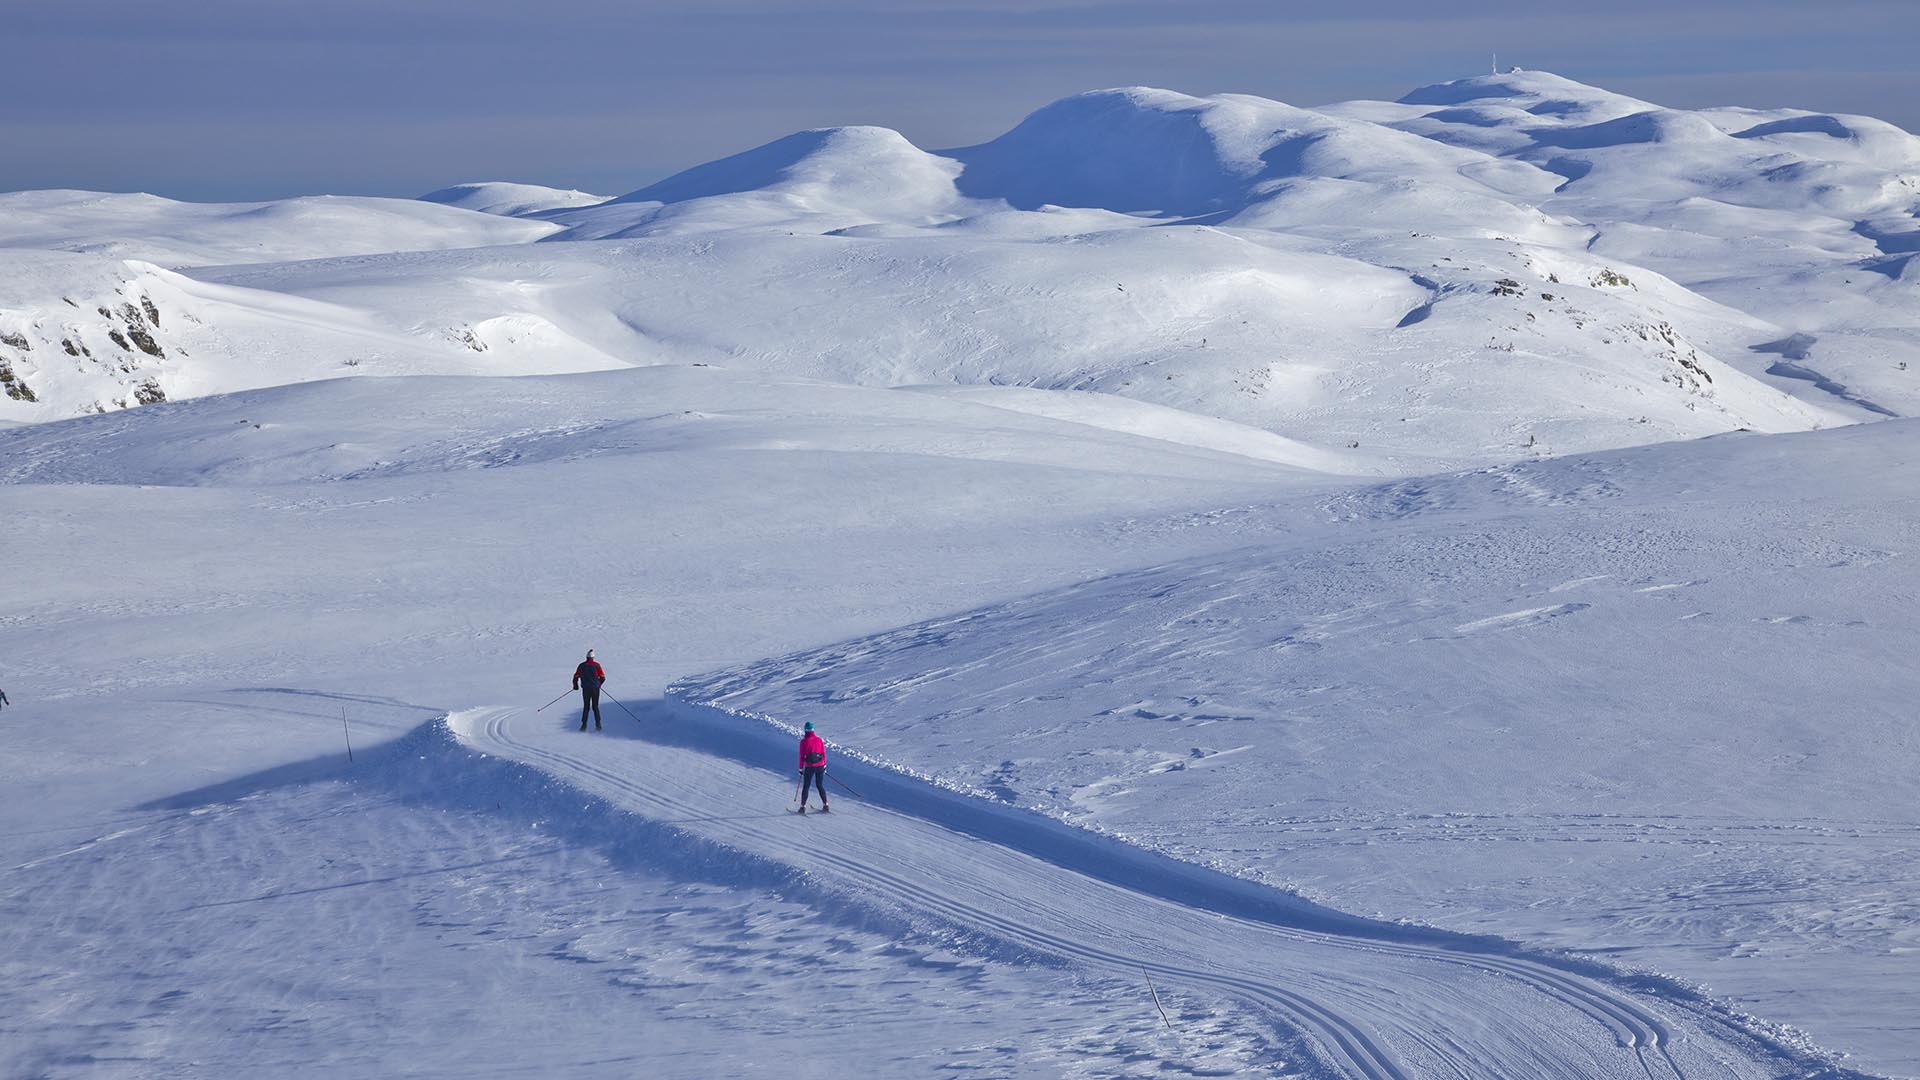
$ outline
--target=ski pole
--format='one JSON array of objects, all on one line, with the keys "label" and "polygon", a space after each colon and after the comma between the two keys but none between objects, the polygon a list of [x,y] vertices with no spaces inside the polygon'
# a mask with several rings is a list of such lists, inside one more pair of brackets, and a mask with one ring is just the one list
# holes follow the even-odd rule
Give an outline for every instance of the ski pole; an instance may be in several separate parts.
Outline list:
[{"label": "ski pole", "polygon": [[605,696],[637,723],[642,721],[630,711],[616,699],[602,689],[601,693]]},{"label": "ski pole", "polygon": [[799,799],[801,795],[801,787],[805,781],[803,773],[801,780],[796,783],[796,789],[794,797],[790,802],[790,806]]},{"label": "ski pole", "polygon": [[537,709],[535,713],[543,712],[545,708],[549,707],[574,692],[571,688],[570,690]]},{"label": "ski pole", "polygon": [[864,797],[852,788],[840,781],[829,772],[826,772],[827,777],[850,793],[855,797],[864,801]]}]

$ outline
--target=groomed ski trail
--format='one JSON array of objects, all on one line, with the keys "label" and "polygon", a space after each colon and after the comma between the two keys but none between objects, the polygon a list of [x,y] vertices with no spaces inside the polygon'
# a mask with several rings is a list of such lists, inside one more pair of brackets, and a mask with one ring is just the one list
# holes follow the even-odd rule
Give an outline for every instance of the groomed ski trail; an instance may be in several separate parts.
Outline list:
[{"label": "groomed ski trail", "polygon": [[[941,823],[937,808],[951,793],[909,804],[912,812],[836,794],[841,809],[823,819],[789,814],[791,780],[778,771],[785,735],[766,725],[768,769],[761,770],[693,746],[653,741],[669,726],[698,725],[718,710],[691,706],[641,710],[647,730],[624,722],[596,735],[521,709],[491,708],[454,713],[447,724],[462,741],[483,752],[526,764],[630,811],[750,855],[797,867],[853,897],[889,904],[1023,950],[1132,980],[1149,971],[1160,988],[1250,1003],[1249,1025],[1270,1013],[1283,1037],[1305,1037],[1319,1074],[1381,1080],[1532,1078],[1676,1080],[1847,1075],[1752,1033],[1696,1002],[1633,992],[1532,959],[1444,944],[1444,935],[1381,924],[1350,933],[1241,917],[1242,903],[1206,903],[1205,885],[1176,889],[1183,902],[1167,900],[1156,874],[1182,875],[1185,865],[1143,852],[1125,860],[1136,887],[1086,873]],[[876,784],[874,770],[860,772],[864,785]]]}]

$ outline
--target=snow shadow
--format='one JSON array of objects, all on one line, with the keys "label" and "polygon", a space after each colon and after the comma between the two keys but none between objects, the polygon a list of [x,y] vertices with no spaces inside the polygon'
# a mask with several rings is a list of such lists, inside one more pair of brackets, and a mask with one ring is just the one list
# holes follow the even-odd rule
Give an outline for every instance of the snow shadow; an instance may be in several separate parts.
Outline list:
[{"label": "snow shadow", "polygon": [[182,810],[232,802],[263,791],[353,777],[355,763],[371,760],[367,755],[380,753],[377,744],[391,740],[395,723],[413,725],[445,715],[442,710],[385,697],[286,687],[243,687],[219,691],[215,696],[161,699],[163,704],[184,705],[282,720],[330,725],[340,723],[341,708],[352,709],[365,744],[348,753],[352,727],[342,730],[338,750],[272,766],[134,805],[137,811]]},{"label": "snow shadow", "polygon": [[1771,364],[1766,371],[1769,375],[1809,382],[1822,391],[1872,413],[1891,418],[1898,418],[1899,414],[1852,392],[1848,386],[1831,379],[1800,362],[1807,360],[1817,340],[1815,336],[1804,333],[1795,333],[1791,336],[1749,347],[1755,353],[1779,355],[1782,359]]},{"label": "snow shadow", "polygon": [[[1786,1058],[1813,1067],[1799,1074],[1811,1080],[1868,1080],[1866,1075],[1807,1057],[1806,1050],[1678,980],[1653,972],[1623,971],[1596,960],[1500,938],[1359,917],[1321,906],[1289,892],[1179,860],[1022,809],[938,785],[933,779],[902,772],[829,743],[829,773],[860,793],[856,813],[895,811],[1037,859],[1059,869],[1189,908],[1286,930],[1391,944],[1420,945],[1462,955],[1505,956],[1583,976],[1632,993],[1648,995],[1714,1015]],[[773,719],[688,700],[682,687],[669,687],[665,701],[648,702],[635,721],[607,729],[610,734],[695,750],[768,771],[790,782],[797,729]],[[846,804],[851,793],[845,787],[834,790],[834,801]],[[1047,962],[1045,954],[1032,954],[1031,961]]]},{"label": "snow shadow", "polygon": [[[804,869],[747,854],[681,830],[673,820],[656,820],[631,812],[534,768],[477,751],[460,742],[439,713],[400,737],[357,751],[351,763],[343,751],[277,766],[147,803],[143,810],[190,810],[315,784],[336,783],[391,798],[408,808],[472,814],[540,846],[528,851],[503,851],[498,858],[374,878],[357,878],[294,891],[233,897],[205,907],[237,905],[410,878],[429,877],[501,863],[535,860],[562,848],[593,851],[617,872],[725,889],[754,889],[809,906],[830,924],[878,933],[901,942],[915,939],[914,926],[899,914],[857,901],[811,879]],[[982,956],[1017,956],[1022,963],[1055,964],[1054,960],[1008,946],[980,950]],[[607,734],[639,735],[636,723],[615,710],[623,729],[608,715]],[[640,716],[661,711],[660,701],[626,705]],[[752,816],[784,819],[785,813],[774,811]]]},{"label": "snow shadow", "polygon": [[[1319,905],[1287,891],[1172,858],[1029,811],[942,786],[934,780],[861,759],[846,748],[830,745],[830,775],[846,786],[833,789],[834,800],[888,809],[1033,857],[1055,867],[1176,904],[1285,929],[1394,943],[1436,946],[1458,952],[1547,958],[1505,939],[1364,918]],[[671,687],[666,702],[653,703],[638,724],[625,724],[615,734],[698,751],[790,778],[796,733],[773,719],[679,699]],[[1550,961],[1561,968],[1619,980],[1619,972],[1601,965],[1556,955]],[[1640,984],[1670,996],[1694,996],[1678,984],[1656,978]]]}]

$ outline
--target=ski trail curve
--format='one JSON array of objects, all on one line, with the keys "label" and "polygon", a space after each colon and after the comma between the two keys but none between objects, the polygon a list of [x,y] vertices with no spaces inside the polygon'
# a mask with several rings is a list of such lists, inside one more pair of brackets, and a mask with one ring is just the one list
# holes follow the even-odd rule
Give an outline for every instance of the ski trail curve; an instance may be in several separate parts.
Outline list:
[{"label": "ski trail curve", "polygon": [[[1627,991],[1529,958],[1452,947],[1410,927],[1404,940],[1247,918],[1228,905],[1156,896],[1151,854],[1135,872],[1138,886],[1102,879],[944,824],[936,816],[836,797],[843,809],[827,818],[787,816],[792,780],[699,749],[639,739],[630,727],[596,737],[518,709],[483,709],[454,714],[448,726],[472,748],[526,764],[622,807],[751,855],[803,868],[826,885],[1034,953],[1133,980],[1149,971],[1157,984],[1244,1002],[1313,1048],[1324,1075],[1393,1080],[1451,1076],[1469,1080],[1548,1077],[1692,1080],[1807,1075],[1802,1061],[1697,1005]],[[674,712],[672,723],[698,722],[696,716]]]}]

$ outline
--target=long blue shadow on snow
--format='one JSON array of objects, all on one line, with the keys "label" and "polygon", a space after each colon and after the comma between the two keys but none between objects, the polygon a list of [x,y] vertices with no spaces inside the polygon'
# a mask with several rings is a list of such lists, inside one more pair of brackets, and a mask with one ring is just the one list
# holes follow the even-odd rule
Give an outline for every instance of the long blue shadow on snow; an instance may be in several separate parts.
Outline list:
[{"label": "long blue shadow on snow", "polygon": [[385,697],[286,687],[240,687],[220,691],[221,697],[159,699],[166,704],[197,706],[278,721],[308,721],[333,725],[342,704],[361,708],[363,741],[350,757],[347,747],[352,728],[343,733],[341,750],[273,766],[147,801],[131,808],[138,811],[177,810],[232,802],[256,793],[280,788],[354,777],[356,760],[370,762],[378,756],[381,746],[394,738],[385,722],[370,728],[364,725],[364,709],[371,705],[394,717],[415,714],[425,721],[445,715],[442,710]]},{"label": "long blue shadow on snow", "polygon": [[[1290,892],[1182,861],[1030,811],[939,786],[933,781],[856,757],[845,748],[830,747],[829,773],[860,793],[857,800],[841,787],[832,787],[832,800],[843,806],[869,804],[894,810],[975,839],[1024,854],[1056,867],[1165,901],[1281,928],[1385,942],[1435,946],[1461,952],[1543,958],[1505,939],[1360,917],[1322,906]],[[794,776],[797,732],[770,718],[690,701],[670,687],[666,701],[643,713],[639,725],[625,722],[609,729],[613,734],[687,748],[790,777]],[[1556,957],[1554,965],[1617,977],[1618,973],[1601,965]],[[1662,992],[1682,990],[1661,980]]]},{"label": "long blue shadow on snow", "polygon": [[[482,816],[533,848],[502,846],[495,857],[374,874],[350,871],[314,879],[290,871],[298,886],[256,894],[238,895],[180,910],[200,910],[280,901],[322,893],[415,880],[509,864],[519,864],[534,883],[554,872],[545,862],[568,851],[592,850],[615,870],[679,884],[758,890],[808,905],[832,926],[863,930],[904,941],[914,933],[905,916],[839,893],[813,880],[803,867],[750,856],[677,827],[673,820],[655,820],[624,809],[537,768],[475,750],[451,733],[441,712],[403,735],[358,751],[352,763],[340,752],[264,769],[147,803],[144,809],[196,809],[288,789],[333,783],[366,798],[391,799],[423,811],[450,811]],[[1009,947],[991,954],[1050,964],[1055,960]],[[633,722],[618,714],[608,716],[608,733],[632,734]],[[626,704],[641,716],[661,712],[658,700]],[[787,815],[776,808],[757,817],[783,820]]]},{"label": "long blue shadow on snow", "polygon": [[[1622,971],[1593,960],[1527,946],[1498,936],[1469,934],[1351,915],[1308,901],[1298,895],[1159,854],[1028,811],[959,792],[830,746],[828,771],[862,793],[859,802],[894,810],[972,838],[1034,857],[1053,866],[1164,901],[1278,928],[1393,944],[1422,945],[1465,955],[1495,955],[1525,960],[1687,1006],[1713,1016],[1795,1066],[1804,1080],[1880,1080],[1831,1062],[1822,1051],[1792,1044],[1680,981],[1657,974]],[[634,710],[638,723],[624,716],[607,733],[689,748],[791,778],[798,730],[775,719],[689,700],[686,687],[669,687],[665,699]],[[846,806],[847,792],[835,787],[833,800]]]}]

